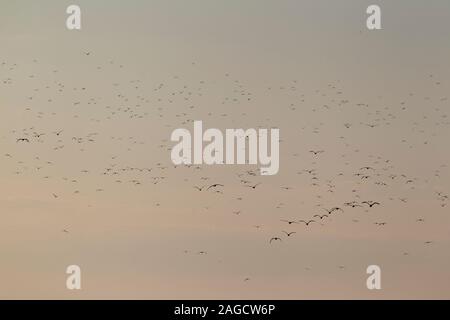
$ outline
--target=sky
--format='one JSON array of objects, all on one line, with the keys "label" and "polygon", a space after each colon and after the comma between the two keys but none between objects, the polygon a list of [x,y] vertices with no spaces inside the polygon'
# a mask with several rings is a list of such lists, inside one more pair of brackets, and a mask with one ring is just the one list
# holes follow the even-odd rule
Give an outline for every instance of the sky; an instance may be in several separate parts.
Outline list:
[{"label": "sky", "polygon": [[[450,299],[449,209],[450,151],[446,147],[449,134],[450,50],[450,3],[446,1],[375,1],[381,8],[382,30],[366,29],[366,9],[374,1],[234,1],[105,1],[75,1],[81,8],[82,30],[66,29],[66,9],[73,1],[0,1],[0,14],[0,188],[0,299],[441,299]],[[174,166],[170,159],[172,131],[180,127],[193,131],[193,120],[202,120],[204,128],[278,128],[280,132],[280,170],[276,176],[260,176],[256,165]],[[66,289],[66,267],[79,264],[82,271],[82,290]],[[368,265],[380,265],[382,290],[367,290]],[[335,207],[342,208],[321,219],[313,216]],[[317,220],[307,226],[302,222],[289,225],[281,220]],[[200,191],[195,188],[219,183],[224,186]],[[363,201],[380,202],[371,208]],[[288,237],[283,231],[296,233]],[[282,241],[269,241],[278,236]]]}]

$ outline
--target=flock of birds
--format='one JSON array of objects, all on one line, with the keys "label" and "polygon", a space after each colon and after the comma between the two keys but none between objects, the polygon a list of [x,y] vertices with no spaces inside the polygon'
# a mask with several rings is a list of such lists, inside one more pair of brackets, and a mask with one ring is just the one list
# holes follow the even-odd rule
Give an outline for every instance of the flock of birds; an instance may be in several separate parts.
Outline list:
[{"label": "flock of birds", "polygon": [[[381,212],[392,202],[405,206],[403,211],[408,211],[408,192],[418,189],[428,192],[437,208],[448,210],[449,195],[445,190],[435,190],[435,185],[442,185],[439,179],[446,179],[447,164],[443,163],[426,177],[404,172],[394,161],[379,152],[366,149],[349,138],[353,134],[364,135],[365,130],[386,130],[393,127],[408,106],[407,97],[396,107],[382,107],[372,104],[355,102],[346,97],[338,82],[314,91],[315,100],[309,99],[296,79],[277,86],[271,85],[264,88],[262,95],[281,95],[294,96],[293,101],[277,107],[277,112],[291,119],[306,109],[312,114],[335,114],[354,107],[358,110],[353,119],[334,124],[338,129],[325,129],[329,125],[325,117],[313,124],[304,124],[294,128],[296,134],[314,137],[317,144],[330,135],[327,130],[339,132],[337,140],[332,142],[340,147],[338,151],[323,147],[316,150],[296,150],[296,140],[290,140],[281,121],[273,120],[281,130],[281,170],[289,177],[281,183],[259,176],[257,169],[247,167],[227,168],[227,174],[218,178],[206,172],[205,167],[197,165],[184,166],[186,171],[181,171],[169,161],[171,146],[169,135],[173,128],[188,127],[194,120],[205,119],[213,126],[216,119],[229,124],[229,128],[238,118],[251,126],[250,113],[244,108],[259,99],[254,91],[227,73],[221,77],[231,88],[226,96],[206,91],[216,82],[201,80],[191,83],[177,74],[167,81],[152,86],[146,85],[144,80],[111,80],[109,96],[103,97],[88,85],[73,85],[65,81],[58,68],[48,72],[51,82],[41,81],[41,75],[33,73],[33,69],[24,70],[19,63],[0,60],[0,94],[16,89],[25,94],[21,127],[12,129],[2,136],[1,144],[9,145],[3,156],[9,161],[3,169],[13,167],[12,175],[38,175],[44,180],[61,178],[72,190],[72,195],[55,189],[49,196],[56,201],[83,193],[82,182],[89,175],[99,186],[90,191],[94,193],[106,192],[110,184],[135,186],[173,184],[179,185],[188,184],[193,193],[189,196],[206,211],[214,210],[202,204],[204,197],[225,197],[232,216],[242,216],[250,210],[244,208],[247,192],[262,192],[269,199],[260,199],[267,204],[271,200],[277,202],[270,210],[279,210],[272,217],[270,227],[265,222],[250,226],[267,234],[267,242],[272,246],[295,237],[301,230],[299,226],[307,229],[325,225],[350,213],[352,223],[357,223],[364,219],[371,219],[374,226],[382,228],[389,224],[388,220],[374,219],[375,215],[359,217],[354,212]],[[434,99],[425,96],[424,101],[431,101],[436,107],[426,113],[434,113],[432,125],[436,130],[430,130],[425,124],[432,116],[426,115],[413,121],[408,129],[419,137],[416,141],[403,138],[398,143],[408,149],[431,144],[439,128],[447,133],[450,126],[448,115],[448,101],[446,97]],[[152,151],[162,157],[147,166],[131,165],[139,156],[132,152],[149,147],[148,136],[122,135],[107,130],[103,123],[124,123],[133,126],[134,121],[153,121],[167,134],[154,142]],[[55,155],[66,152],[72,160],[103,148],[102,143],[117,147],[116,153],[100,159],[105,164],[100,168],[95,166],[78,168],[78,177],[59,176],[51,169],[69,160]],[[312,196],[310,200],[316,208],[309,214],[287,216],[285,208],[290,204],[282,202],[281,198],[296,202],[296,195],[304,193],[305,187]],[[99,64],[92,72],[113,72],[127,68],[113,60],[105,62],[95,61]],[[78,121],[97,125],[98,131],[87,132],[83,127],[66,126],[64,121]],[[205,110],[198,105],[206,98],[216,102],[220,109]],[[326,196],[340,193],[348,197],[346,201],[331,204]],[[66,110],[60,113],[50,106],[63,99]],[[325,159],[329,154],[331,159],[334,173],[327,173]],[[80,59],[95,59],[95,52],[80,52]],[[260,127],[271,126],[272,121],[269,116],[259,122]],[[418,223],[426,223],[426,218],[420,214],[412,219]],[[430,75],[429,80],[436,88],[442,84]],[[32,87],[26,92],[21,88],[23,80]],[[66,234],[72,233],[69,225],[60,228]],[[208,251],[200,249],[194,252],[204,256]],[[40,71],[39,60],[30,62]],[[431,244],[433,240],[423,239],[424,244]],[[165,205],[157,201],[155,208]],[[26,148],[31,146],[33,151],[27,153]],[[27,73],[26,79],[17,79]],[[315,102],[324,100],[322,106]],[[381,191],[391,188],[391,193]],[[375,199],[366,195],[373,194]]]}]

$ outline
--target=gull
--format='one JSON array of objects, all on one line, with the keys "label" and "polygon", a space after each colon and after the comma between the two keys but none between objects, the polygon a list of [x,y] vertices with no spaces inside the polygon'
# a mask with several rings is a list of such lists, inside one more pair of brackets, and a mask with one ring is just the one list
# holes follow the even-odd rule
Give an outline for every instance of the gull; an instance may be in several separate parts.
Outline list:
[{"label": "gull", "polygon": [[218,187],[222,187],[225,185],[219,184],[212,184],[214,185],[210,185],[207,189],[208,190],[212,188]]},{"label": "gull", "polygon": [[282,242],[281,238],[277,237],[272,237],[269,242],[270,243],[272,243],[272,241],[281,241]]},{"label": "gull", "polygon": [[281,231],[284,233],[289,237],[293,234],[297,233],[295,232],[291,232]]},{"label": "gull", "polygon": [[287,220],[281,219],[280,221],[288,223],[289,225],[294,224],[298,224],[298,222],[296,221]]},{"label": "gull", "polygon": [[359,207],[363,207],[355,202],[346,202],[348,203],[344,203],[344,205],[349,206],[351,206],[352,208]]},{"label": "gull", "polygon": [[314,220],[310,220],[306,221],[304,220],[300,220],[297,222],[302,222],[307,226],[311,223],[317,222]]},{"label": "gull", "polygon": [[371,208],[375,205],[380,205],[380,203],[375,201],[364,201],[360,203],[365,204],[366,204]]},{"label": "gull", "polygon": [[334,207],[330,209],[329,210],[325,208],[322,209],[328,212],[328,214],[334,213],[332,212],[336,211],[340,211],[339,210],[343,212],[343,209],[342,209],[338,207]]}]

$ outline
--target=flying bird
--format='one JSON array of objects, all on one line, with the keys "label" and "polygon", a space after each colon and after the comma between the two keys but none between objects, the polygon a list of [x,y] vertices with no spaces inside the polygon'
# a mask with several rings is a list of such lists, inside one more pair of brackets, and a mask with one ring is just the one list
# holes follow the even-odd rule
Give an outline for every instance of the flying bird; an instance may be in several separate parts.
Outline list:
[{"label": "flying bird", "polygon": [[289,225],[294,224],[298,224],[298,222],[297,221],[289,220],[281,219],[280,221],[288,223]]},{"label": "flying bird", "polygon": [[210,185],[207,189],[208,190],[212,188],[221,187],[225,186],[221,184],[212,184],[214,185]]},{"label": "flying bird", "polygon": [[380,205],[380,203],[375,201],[364,201],[360,203],[365,204],[366,204],[371,208],[375,205]]},{"label": "flying bird", "polygon": [[314,223],[317,221],[313,220],[309,220],[307,221],[303,220],[299,220],[298,222],[302,222],[303,223],[307,226],[309,226],[310,223]]},{"label": "flying bird", "polygon": [[272,241],[281,241],[282,243],[282,239],[278,237],[272,237],[269,242],[270,243],[272,243]]},{"label": "flying bird", "polygon": [[323,208],[323,210],[327,211],[329,215],[330,214],[331,214],[336,211],[342,211],[343,213],[343,209],[342,209],[338,207],[334,207],[330,209]]}]

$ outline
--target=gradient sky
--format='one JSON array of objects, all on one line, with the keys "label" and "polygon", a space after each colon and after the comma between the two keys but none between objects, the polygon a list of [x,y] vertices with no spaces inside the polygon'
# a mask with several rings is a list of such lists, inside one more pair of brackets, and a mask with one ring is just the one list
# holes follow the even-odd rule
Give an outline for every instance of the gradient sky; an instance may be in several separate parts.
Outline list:
[{"label": "gradient sky", "polygon": [[[0,218],[0,298],[206,299],[221,298],[315,299],[450,298],[449,210],[450,164],[449,134],[450,50],[450,3],[446,1],[376,1],[382,8],[382,30],[370,31],[365,28],[366,8],[375,1],[233,1],[105,1],[75,1],[82,9],[82,31],[70,31],[65,28],[66,9],[73,1],[0,1],[0,179]],[[280,173],[274,177],[248,176],[245,171],[258,169],[248,166],[173,167],[170,158],[170,133],[177,128],[192,129],[192,120],[202,120],[205,128],[280,128]],[[317,224],[288,226],[279,219],[307,219],[336,205],[345,210]],[[65,286],[65,268],[73,263],[82,267],[82,291],[68,291]],[[382,291],[369,291],[366,287],[366,268],[373,263],[382,268]],[[342,206],[347,201],[379,200],[381,206],[354,208]],[[211,183],[225,184],[220,193],[198,191],[193,187]],[[281,243],[268,243],[272,236],[283,236],[282,230],[298,232]],[[375,168],[366,181],[355,175],[364,165]],[[261,183],[254,191],[239,180]],[[126,168],[152,168],[151,173]],[[314,157],[309,150],[326,151]],[[15,142],[26,136],[31,143]],[[39,139],[34,133],[46,133]]]}]

